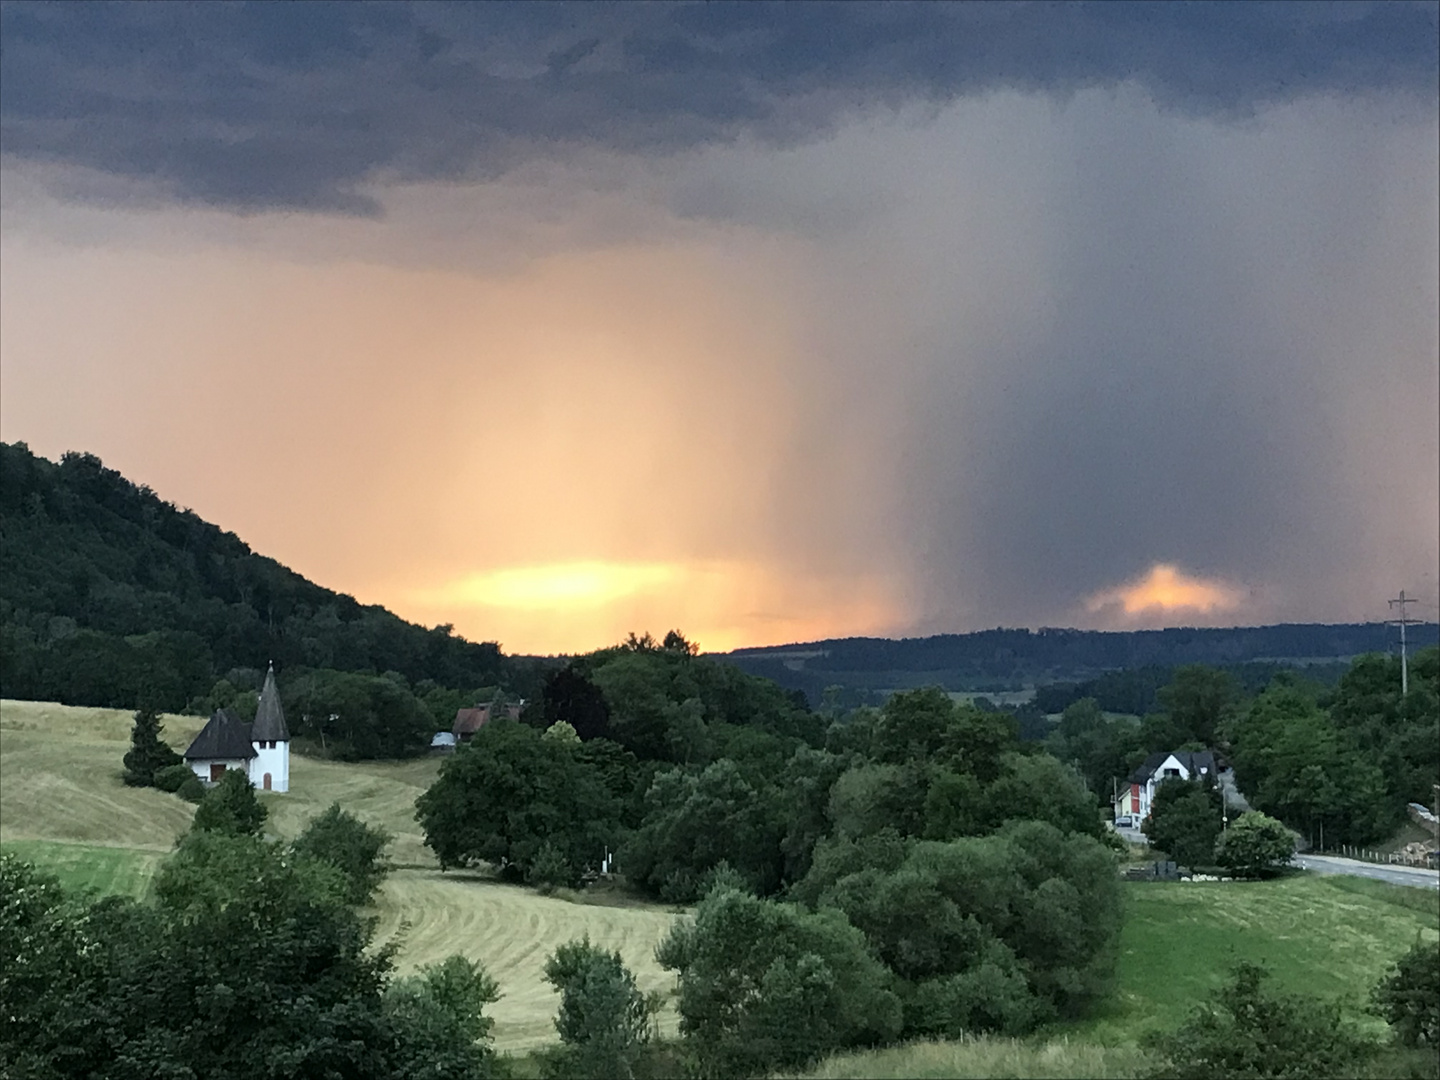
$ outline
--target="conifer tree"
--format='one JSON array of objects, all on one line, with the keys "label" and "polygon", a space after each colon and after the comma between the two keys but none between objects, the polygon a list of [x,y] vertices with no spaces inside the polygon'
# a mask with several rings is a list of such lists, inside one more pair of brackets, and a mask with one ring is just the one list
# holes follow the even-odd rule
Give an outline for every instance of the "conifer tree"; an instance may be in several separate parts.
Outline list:
[{"label": "conifer tree", "polygon": [[123,763],[125,767],[124,782],[131,786],[154,786],[154,776],[158,770],[181,763],[183,758],[161,739],[162,727],[158,712],[152,708],[143,707],[135,713],[131,737],[131,749],[124,754]]}]

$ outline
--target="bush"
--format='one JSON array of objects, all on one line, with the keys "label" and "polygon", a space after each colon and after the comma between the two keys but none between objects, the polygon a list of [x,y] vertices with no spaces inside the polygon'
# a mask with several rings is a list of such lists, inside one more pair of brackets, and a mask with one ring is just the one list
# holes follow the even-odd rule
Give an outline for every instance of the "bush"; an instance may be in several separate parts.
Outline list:
[{"label": "bush", "polygon": [[863,936],[836,910],[809,913],[792,905],[763,900],[734,890],[716,889],[699,904],[692,919],[678,923],[655,951],[661,965],[678,973],[680,1026],[704,1073],[752,1075],[783,1066],[800,1064],[841,1049],[887,1042],[897,1036],[901,1027],[901,1008],[884,967],[869,953]]},{"label": "bush", "polygon": [[234,835],[258,835],[267,817],[267,811],[259,802],[246,773],[238,769],[228,769],[215,785],[206,792],[196,812],[192,825],[192,830],[224,833]]},{"label": "bush", "polygon": [[1215,844],[1215,859],[1218,864],[1243,877],[1261,877],[1273,873],[1290,862],[1294,852],[1294,838],[1288,829],[1279,821],[1262,813],[1253,811],[1243,814],[1222,833]]},{"label": "bush", "polygon": [[562,850],[548,840],[541,847],[526,875],[526,882],[537,888],[543,895],[551,895],[558,888],[574,884],[574,873]]},{"label": "bush", "polygon": [[391,837],[385,830],[371,827],[342,809],[337,802],[309,823],[292,845],[296,852],[329,864],[342,872],[348,881],[348,899],[355,905],[366,905],[388,871],[388,865],[382,854]]},{"label": "bush", "polygon": [[207,790],[203,782],[192,773],[189,777],[182,782],[174,793],[189,802],[199,804],[205,797]]},{"label": "bush", "polygon": [[182,763],[164,767],[156,771],[154,775],[154,786],[159,790],[171,793],[178,792],[187,779],[195,779],[199,785],[198,778],[189,766]]},{"label": "bush", "polygon": [[1392,970],[1372,991],[1372,1009],[1390,1024],[1399,1042],[1406,1047],[1440,1047],[1440,942],[1419,941],[1397,962]]},{"label": "bush", "polygon": [[563,1046],[546,1054],[541,1071],[545,1076],[599,1078],[634,1076],[649,1041],[651,1008],[617,952],[608,952],[591,945],[588,939],[562,944],[546,963],[545,978],[561,995],[561,1006],[554,1022]]},{"label": "bush", "polygon": [[1149,1047],[1162,1055],[1166,1063],[1157,1076],[1182,1080],[1285,1078],[1357,1076],[1374,1057],[1379,1048],[1342,1022],[1339,1005],[1308,997],[1271,995],[1261,986],[1268,973],[1256,965],[1241,963],[1234,970],[1232,981],[1176,1031],[1147,1040]]}]

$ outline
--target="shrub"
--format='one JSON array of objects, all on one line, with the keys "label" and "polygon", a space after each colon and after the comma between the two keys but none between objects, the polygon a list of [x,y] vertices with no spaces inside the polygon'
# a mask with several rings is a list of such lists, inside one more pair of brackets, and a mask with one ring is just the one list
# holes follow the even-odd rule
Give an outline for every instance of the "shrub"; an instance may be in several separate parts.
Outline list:
[{"label": "shrub", "polygon": [[901,1028],[901,1004],[888,985],[891,977],[869,951],[863,936],[836,910],[809,913],[791,905],[764,900],[729,889],[715,889],[697,906],[693,919],[678,923],[655,951],[661,965],[678,972],[680,1025],[704,1072],[752,1074],[809,1061],[839,1049],[893,1040]]},{"label": "shrub", "polygon": [[541,847],[526,875],[526,881],[537,888],[542,894],[551,895],[557,888],[574,884],[574,873],[562,850],[547,840]]},{"label": "shrub", "polygon": [[1289,830],[1279,821],[1262,813],[1252,811],[1241,815],[1215,842],[1215,859],[1218,864],[1244,877],[1260,877],[1274,872],[1291,861],[1294,851],[1294,839]]},{"label": "shrub", "polygon": [[1372,990],[1372,1008],[1391,1025],[1399,1042],[1406,1047],[1440,1047],[1440,942],[1419,941],[1395,964],[1393,970]]},{"label": "shrub", "polygon": [[588,938],[561,945],[546,963],[545,978],[561,995],[561,1006],[554,1022],[563,1046],[546,1054],[541,1070],[546,1076],[600,1078],[633,1076],[649,1041],[650,1006],[617,952],[608,952],[591,945]]},{"label": "shrub", "polygon": [[348,897],[351,903],[361,905],[367,903],[390,868],[382,855],[391,837],[385,830],[372,827],[342,809],[337,802],[309,823],[292,845],[296,852],[327,863],[341,871],[349,882]]},{"label": "shrub", "polygon": [[216,785],[205,793],[196,812],[192,825],[192,830],[224,833],[234,835],[258,835],[267,817],[267,811],[259,802],[246,773],[238,769],[228,769]]},{"label": "shrub", "polygon": [[1232,982],[1213,996],[1212,1003],[1197,1010],[1178,1030],[1147,1040],[1149,1047],[1162,1055],[1166,1063],[1157,1076],[1182,1080],[1285,1078],[1357,1076],[1379,1049],[1342,1022],[1339,1005],[1308,997],[1270,994],[1261,986],[1268,973],[1256,965],[1241,963],[1234,969]]},{"label": "shrub", "polygon": [[203,782],[192,773],[189,777],[184,780],[174,793],[189,802],[198,804],[203,800],[207,790]]},{"label": "shrub", "polygon": [[180,763],[157,770],[154,775],[154,786],[159,790],[171,793],[178,792],[187,779],[194,779],[199,783],[198,779],[192,769],[187,765]]}]

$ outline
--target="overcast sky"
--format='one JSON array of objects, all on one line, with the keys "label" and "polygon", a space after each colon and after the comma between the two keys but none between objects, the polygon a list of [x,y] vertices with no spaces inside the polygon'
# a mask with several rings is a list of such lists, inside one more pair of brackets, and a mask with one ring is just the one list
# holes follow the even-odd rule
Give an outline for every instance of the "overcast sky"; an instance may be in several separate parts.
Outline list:
[{"label": "overcast sky", "polygon": [[0,434],[48,456],[85,449],[322,584],[517,651],[586,651],[635,632],[680,627],[709,650],[853,634],[903,635],[1019,625],[1144,626],[1381,619],[1402,587],[1435,619],[1440,537],[1440,19],[1437,4],[708,4],[288,4],[0,5],[0,351]]}]

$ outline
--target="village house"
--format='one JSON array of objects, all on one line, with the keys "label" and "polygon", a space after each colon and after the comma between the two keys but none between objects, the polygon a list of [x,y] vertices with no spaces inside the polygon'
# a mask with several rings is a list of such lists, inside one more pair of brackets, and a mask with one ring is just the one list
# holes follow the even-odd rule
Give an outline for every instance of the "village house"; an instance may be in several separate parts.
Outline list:
[{"label": "village house", "polygon": [[246,723],[227,707],[216,711],[184,753],[184,760],[201,780],[207,783],[217,782],[228,768],[244,770],[252,785],[267,791],[288,792],[289,760],[289,737],[272,664],[268,671],[260,694],[254,723]]},{"label": "village house", "polygon": [[1183,780],[1199,779],[1207,776],[1219,783],[1219,771],[1215,754],[1212,750],[1194,751],[1178,751],[1152,753],[1130,776],[1127,783],[1117,793],[1114,805],[1115,823],[1137,826],[1149,815],[1156,789],[1166,778],[1177,778]]},{"label": "village house", "polygon": [[478,730],[496,716],[501,715],[511,719],[519,720],[524,702],[517,704],[501,704],[497,710],[493,703],[458,709],[452,727],[452,734],[459,743],[468,742]]}]

